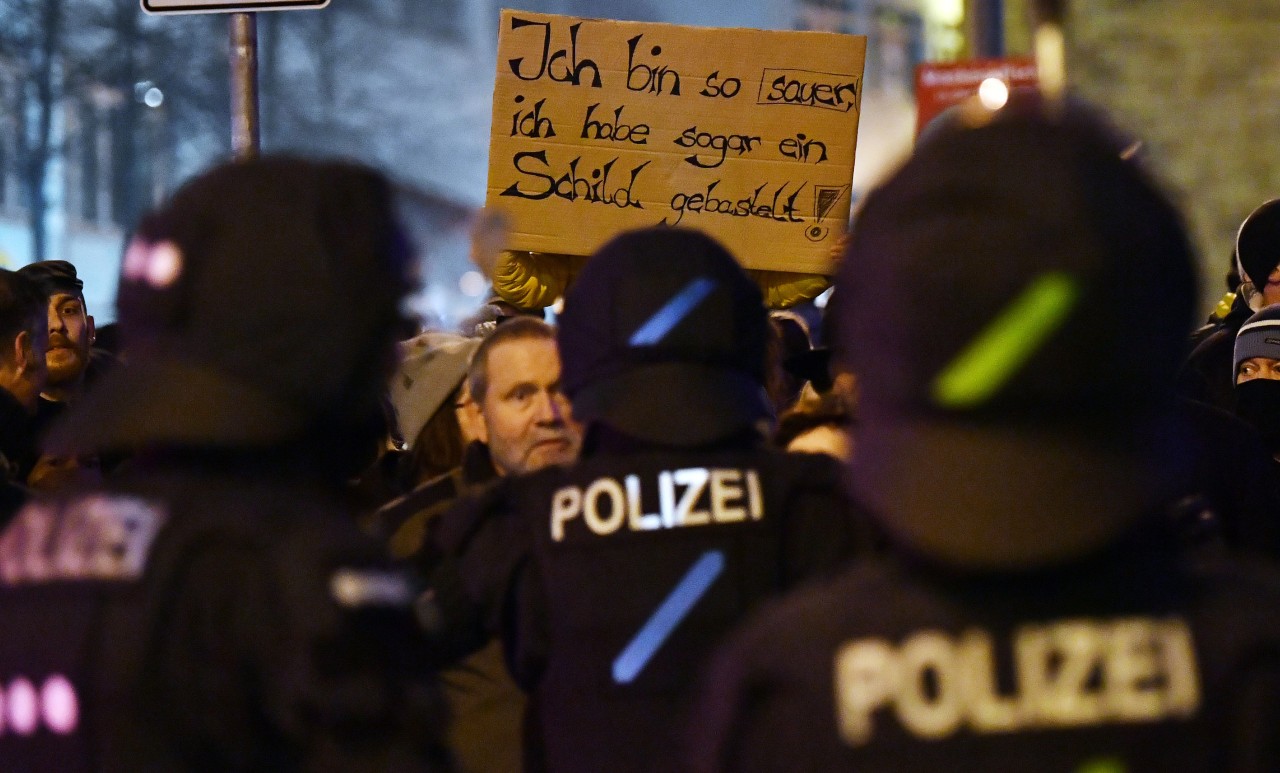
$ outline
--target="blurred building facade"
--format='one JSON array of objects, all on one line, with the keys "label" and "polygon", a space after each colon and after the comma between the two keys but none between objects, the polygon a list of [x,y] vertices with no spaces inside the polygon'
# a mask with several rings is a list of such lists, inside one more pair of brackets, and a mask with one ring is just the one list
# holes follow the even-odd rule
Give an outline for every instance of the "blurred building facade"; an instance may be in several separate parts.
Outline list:
[{"label": "blurred building facade", "polygon": [[[467,216],[483,203],[497,31],[500,0],[343,0],[326,10],[259,14],[263,141],[264,150],[353,157],[390,171],[404,194],[408,218],[427,257],[420,311],[443,325],[468,313],[484,293],[468,273]],[[139,212],[200,168],[229,155],[225,16],[138,18],[137,0],[98,0],[116,14],[69,41],[47,70],[47,94],[36,88],[43,62],[17,39],[0,38],[0,265],[20,266],[36,256],[30,174],[44,131],[47,150],[42,175],[44,258],[69,258],[81,269],[94,313],[109,318],[122,240]],[[1280,131],[1280,5],[1249,0],[1223,0],[1207,6],[1194,0],[1071,0],[1068,29],[1070,76],[1082,92],[1117,111],[1122,123],[1145,139],[1147,156],[1184,196],[1217,295],[1235,227],[1253,206],[1280,193],[1280,161],[1274,151]],[[711,26],[824,30],[868,35],[869,47],[854,186],[861,195],[910,151],[914,132],[913,72],[920,61],[949,61],[970,56],[976,23],[997,13],[1003,20],[999,45],[1010,55],[1030,52],[1027,0],[593,0],[522,0],[524,10],[597,17]],[[92,67],[94,52],[109,51],[113,43],[133,53],[114,69]],[[39,9],[83,0],[16,0],[12,7]],[[127,46],[117,40],[123,29],[137,42]]]},{"label": "blurred building facade", "polygon": [[1202,254],[1205,308],[1225,292],[1223,279],[1231,259],[1235,235],[1243,219],[1263,201],[1280,197],[1280,45],[1280,3],[1263,0],[1216,0],[1210,3],[1183,0],[1073,0],[1069,8],[1069,76],[1082,93],[1112,110],[1123,126],[1144,140],[1143,154],[1179,195]]}]

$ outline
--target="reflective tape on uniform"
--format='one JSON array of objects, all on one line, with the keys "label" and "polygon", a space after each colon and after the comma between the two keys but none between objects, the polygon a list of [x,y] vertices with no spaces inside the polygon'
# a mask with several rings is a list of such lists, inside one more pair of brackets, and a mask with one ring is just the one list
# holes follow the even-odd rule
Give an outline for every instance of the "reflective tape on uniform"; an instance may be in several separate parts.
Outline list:
[{"label": "reflective tape on uniform", "polygon": [[70,735],[78,729],[80,721],[80,703],[77,691],[72,681],[62,674],[53,674],[46,678],[38,690],[31,679],[23,676],[13,677],[0,684],[0,736],[7,735],[26,737],[35,734],[42,726],[56,735]]}]

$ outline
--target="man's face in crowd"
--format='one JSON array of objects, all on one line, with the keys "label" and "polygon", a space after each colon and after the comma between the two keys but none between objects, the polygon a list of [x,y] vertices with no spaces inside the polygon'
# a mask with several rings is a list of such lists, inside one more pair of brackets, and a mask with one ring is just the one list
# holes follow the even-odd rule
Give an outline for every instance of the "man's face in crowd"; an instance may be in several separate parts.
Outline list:
[{"label": "man's face in crowd", "polygon": [[1268,277],[1266,283],[1260,288],[1262,295],[1264,305],[1268,305],[1280,303],[1280,266],[1277,266]]},{"label": "man's face in crowd", "polygon": [[517,338],[500,343],[489,350],[487,364],[488,386],[480,406],[487,443],[496,469],[503,475],[526,473],[551,465],[569,463],[575,460],[581,443],[581,428],[571,417],[569,400],[560,392],[560,362],[555,341],[543,338]]},{"label": "man's face in crowd", "polygon": [[1257,379],[1280,380],[1280,360],[1263,357],[1253,357],[1241,363],[1237,371],[1236,382],[1238,384]]},{"label": "man's face in crowd", "polygon": [[48,307],[49,327],[49,345],[47,357],[50,385],[73,384],[81,378],[89,362],[89,352],[94,336],[94,319],[87,315],[83,301],[78,295],[56,291],[50,298]]}]

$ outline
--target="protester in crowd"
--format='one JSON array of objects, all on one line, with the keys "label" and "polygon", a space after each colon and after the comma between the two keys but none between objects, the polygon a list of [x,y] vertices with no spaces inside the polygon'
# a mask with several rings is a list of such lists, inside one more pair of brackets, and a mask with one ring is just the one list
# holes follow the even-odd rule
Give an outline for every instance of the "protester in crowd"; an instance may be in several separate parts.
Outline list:
[{"label": "protester in crowd", "polygon": [[[501,476],[530,473],[548,466],[574,462],[581,443],[581,428],[572,418],[569,403],[560,390],[560,362],[553,329],[544,322],[525,315],[506,320],[482,340],[470,339],[433,359],[434,394],[452,390],[435,414],[457,411],[462,417],[444,425],[461,436],[471,410],[479,417],[475,436],[455,467],[378,511],[375,529],[388,538],[392,554],[428,572],[437,556],[423,544],[429,524],[465,494]],[[448,737],[462,771],[477,773],[520,770],[523,751],[522,729],[526,697],[507,672],[500,641],[493,637],[483,648],[440,674],[453,719]],[[431,400],[424,400],[401,412],[404,417],[428,410]],[[470,362],[466,385],[450,387]],[[455,407],[460,392],[466,395]],[[430,429],[435,417],[423,426]]]},{"label": "protester in crowd", "polygon": [[[221,166],[195,179],[140,225],[123,261],[118,308],[130,362],[106,374],[69,409],[48,439],[54,450],[71,452],[140,451],[109,487],[27,506],[0,536],[0,608],[8,633],[0,637],[0,669],[5,675],[6,731],[0,740],[6,768],[28,771],[375,771],[444,769],[442,708],[434,681],[416,662],[421,651],[408,580],[388,567],[382,546],[362,537],[339,496],[377,428],[402,298],[410,288],[407,247],[393,216],[387,180],[362,166],[264,158]],[[18,727],[12,707],[19,698],[35,702]]]},{"label": "protester in crowd", "polygon": [[574,420],[568,401],[561,388],[561,362],[553,329],[539,319],[522,315],[502,323],[478,348],[468,375],[469,394],[478,407],[482,422],[481,441],[486,444],[495,470],[502,475],[524,474],[552,465],[565,464],[576,460],[581,444],[581,428]]},{"label": "protester in crowd", "polygon": [[558,329],[563,389],[587,431],[579,464],[504,480],[477,498],[469,499],[437,521],[432,543],[445,558],[433,577],[437,613],[458,646],[500,633],[516,679],[531,692],[527,769],[567,771],[675,770],[679,753],[672,741],[684,723],[692,679],[721,635],[759,601],[832,569],[854,550],[856,538],[838,483],[838,466],[824,456],[784,454],[764,446],[760,427],[772,413],[763,388],[768,323],[760,291],[719,243],[694,231],[663,228],[624,233],[595,253],[569,290]]},{"label": "protester in crowd", "polygon": [[45,351],[47,344],[47,330],[44,324],[44,300],[37,286],[20,274],[0,268],[0,524],[5,524],[26,498],[25,481],[37,458],[36,435],[36,410],[40,392],[44,386],[47,374]]},{"label": "protester in crowd", "polygon": [[464,446],[473,438],[464,435],[459,419],[462,401],[459,386],[465,374],[470,355],[479,340],[430,330],[413,335],[399,345],[398,367],[389,382],[385,408],[386,432],[373,455],[373,461],[351,484],[353,495],[361,504],[361,522],[369,529],[381,534],[386,524],[378,524],[378,511],[422,484],[451,470],[461,464]]},{"label": "protester in crowd", "polygon": [[1272,457],[1280,461],[1280,303],[1265,308],[1250,317],[1240,328],[1236,336],[1234,350],[1234,365],[1237,414],[1258,431]]},{"label": "protester in crowd", "polygon": [[430,330],[402,343],[400,365],[391,382],[389,392],[396,419],[396,433],[408,455],[402,481],[410,490],[461,465],[464,448],[476,437],[468,435],[459,417],[463,404],[462,387],[472,354],[481,339]]},{"label": "protester in crowd", "polygon": [[47,356],[49,376],[42,398],[53,403],[64,404],[75,400],[83,390],[87,380],[105,367],[105,353],[95,353],[93,348],[96,338],[94,319],[88,312],[83,293],[83,282],[78,276],[74,265],[64,260],[52,260],[32,263],[18,268],[19,272],[38,284],[46,297],[50,342]]},{"label": "protester in crowd", "polygon": [[[1188,430],[1184,440],[1190,464],[1170,513],[1188,547],[1198,554],[1210,555],[1223,552],[1280,560],[1280,477],[1273,458],[1280,446],[1280,427],[1268,420],[1273,394],[1265,387],[1237,388],[1234,412],[1184,397],[1177,402],[1179,415]],[[1252,326],[1242,341],[1238,336],[1235,346],[1237,355],[1246,352],[1267,353],[1268,324]],[[1247,380],[1266,367],[1265,358],[1238,357],[1228,366],[1232,373],[1242,373],[1230,381]],[[1266,308],[1254,316],[1261,321],[1268,317]]]},{"label": "protester in crowd", "polygon": [[[573,463],[581,445],[581,426],[573,420],[567,400],[560,391],[560,362],[553,329],[541,320],[523,316],[509,319],[484,338],[458,339],[455,350],[435,356],[432,374],[420,373],[437,393],[450,388],[460,367],[468,378],[453,388],[432,417],[447,409],[456,413],[451,420],[438,420],[446,437],[435,443],[442,448],[464,443],[453,466],[378,511],[375,530],[390,540],[394,556],[404,559],[422,552],[427,523],[450,506],[463,491],[486,484],[501,475],[530,473],[549,465]],[[407,403],[402,415],[413,417],[420,406],[408,407],[409,394],[397,396],[393,390],[393,403]],[[426,432],[432,426],[430,419],[423,427]]]},{"label": "protester in crowd", "polygon": [[[788,370],[808,381],[797,404],[780,418],[773,436],[773,444],[790,452],[809,453],[823,453],[845,463],[849,462],[856,449],[857,380],[837,329],[839,293],[829,295],[820,324],[820,340],[824,343],[786,361]],[[885,542],[879,528],[859,509],[858,519],[862,522],[864,552],[875,553],[884,550]],[[847,246],[847,235],[841,242]]]},{"label": "protester in crowd", "polygon": [[[114,363],[114,357],[105,351],[95,348],[96,332],[94,318],[88,312],[83,293],[83,284],[74,265],[61,259],[30,263],[17,270],[39,286],[46,300],[49,335],[47,359],[49,378],[37,404],[37,434],[41,436],[66,406],[77,399],[88,384]],[[97,483],[101,477],[101,461],[95,455],[73,456],[42,454],[27,477],[31,488],[48,491]]]},{"label": "protester in crowd", "polygon": [[788,311],[774,311],[769,313],[770,333],[766,359],[766,388],[776,416],[780,416],[794,405],[800,397],[805,381],[786,368],[786,363],[811,350],[808,326],[799,315]]},{"label": "protester in crowd", "polygon": [[[1280,585],[1272,574],[1226,565],[1202,573],[1185,562],[1162,509],[1184,468],[1170,393],[1196,299],[1193,258],[1180,216],[1138,167],[1120,159],[1106,130],[1069,111],[1013,105],[974,127],[958,127],[926,144],[865,203],[837,284],[845,297],[839,328],[860,381],[858,448],[850,469],[850,487],[884,527],[893,547],[887,559],[859,564],[831,585],[802,593],[757,618],[720,654],[694,725],[696,771],[825,770],[1271,770],[1280,755],[1275,728],[1280,716]],[[921,309],[915,298],[948,298]]]},{"label": "protester in crowd", "polygon": [[1232,412],[1235,406],[1234,373],[1231,368],[1235,337],[1241,326],[1250,315],[1268,305],[1280,302],[1280,198],[1261,205],[1244,220],[1237,234],[1235,256],[1241,280],[1230,308],[1224,316],[1197,332],[1193,341],[1196,345],[1178,374],[1179,389],[1188,397]]}]

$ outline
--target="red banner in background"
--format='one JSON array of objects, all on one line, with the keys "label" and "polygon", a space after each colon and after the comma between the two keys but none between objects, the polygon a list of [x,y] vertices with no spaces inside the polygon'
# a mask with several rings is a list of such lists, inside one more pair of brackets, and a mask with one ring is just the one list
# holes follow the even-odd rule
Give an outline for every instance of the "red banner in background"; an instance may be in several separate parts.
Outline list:
[{"label": "red banner in background", "polygon": [[982,82],[989,78],[998,78],[1010,89],[1034,87],[1039,83],[1035,63],[1032,58],[999,58],[945,63],[923,63],[916,68],[917,136],[930,121],[949,108],[976,94]]}]

